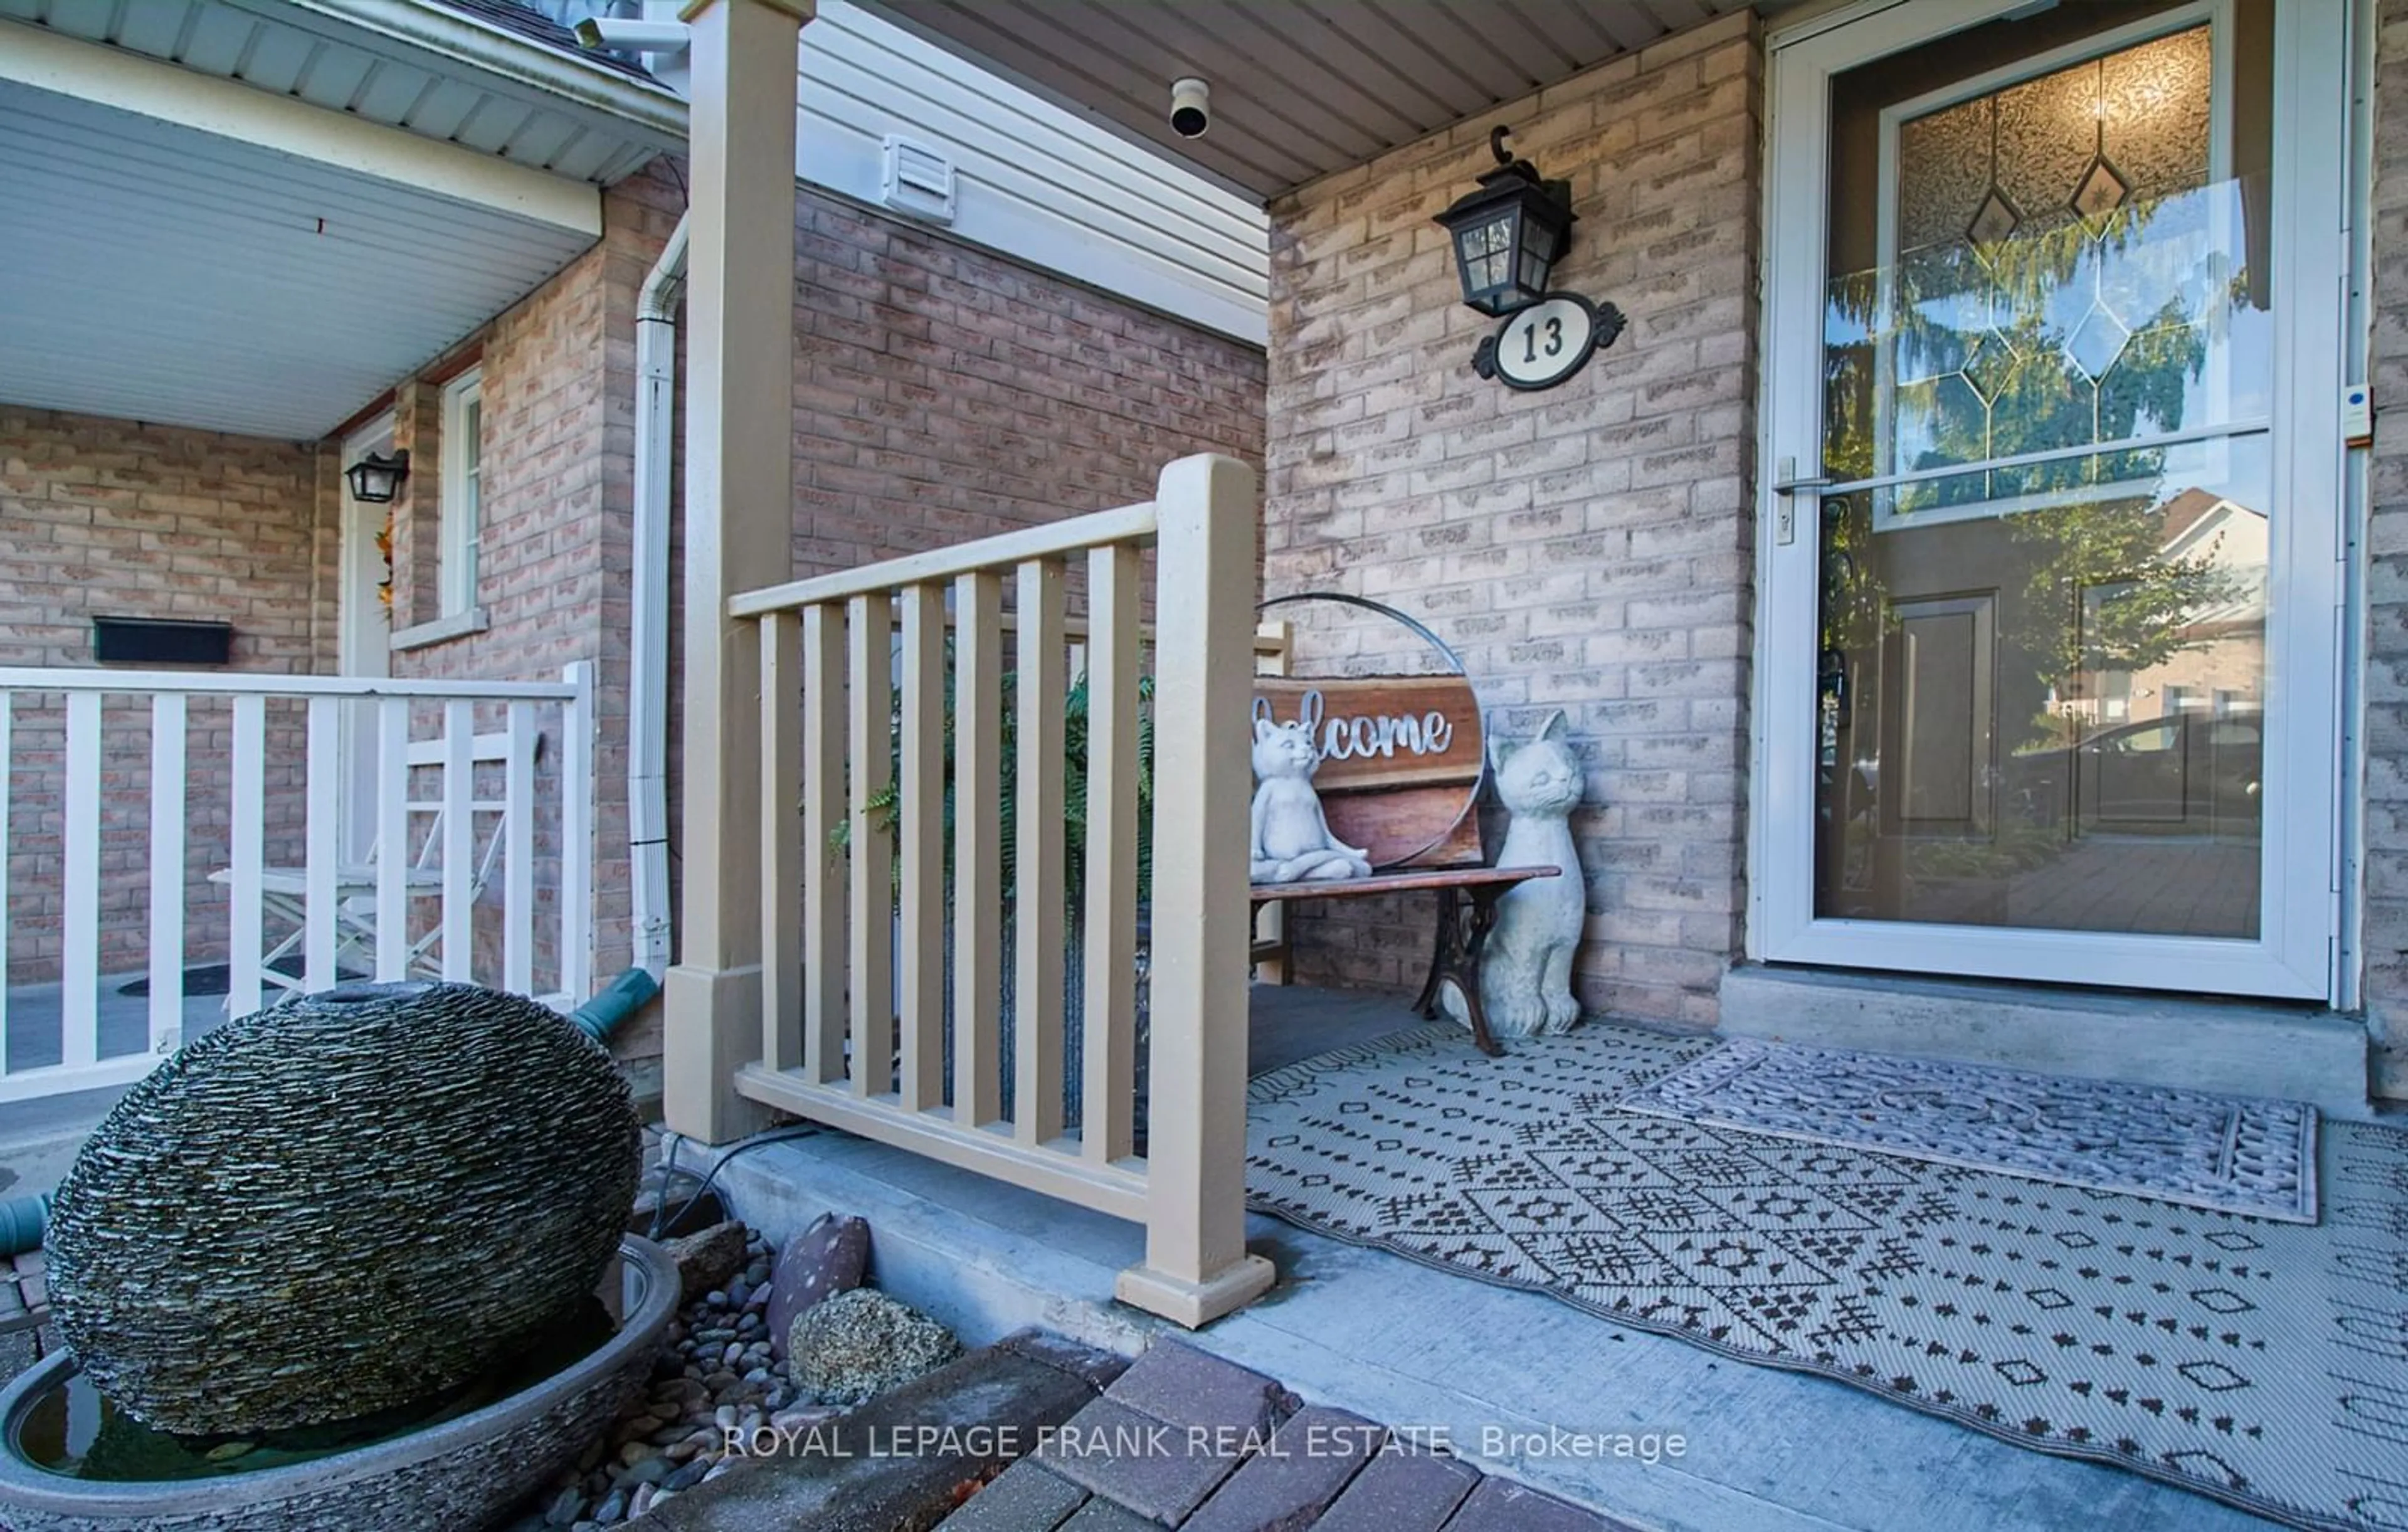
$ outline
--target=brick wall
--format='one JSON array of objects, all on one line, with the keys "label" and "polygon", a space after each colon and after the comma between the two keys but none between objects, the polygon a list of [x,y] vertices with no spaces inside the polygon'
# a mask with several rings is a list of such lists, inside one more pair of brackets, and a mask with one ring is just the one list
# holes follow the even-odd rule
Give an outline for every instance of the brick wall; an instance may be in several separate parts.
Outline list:
[{"label": "brick wall", "polygon": [[[1218,451],[1261,460],[1263,353],[807,189],[796,197],[795,568],[815,573],[1150,497],[1161,464],[1189,451]],[[485,494],[479,597],[487,629],[394,655],[396,675],[550,678],[572,658],[597,663],[602,732],[596,757],[595,891],[600,977],[625,964],[631,947],[624,792],[632,482],[635,296],[682,203],[674,173],[664,167],[617,187],[606,200],[604,242],[474,338],[483,374]],[[396,443],[413,451],[410,492],[395,508],[396,611],[408,622],[434,616],[431,491],[439,481],[438,389],[413,380],[397,390]],[[623,1055],[656,1054],[657,1029],[646,1021],[623,1036]],[[681,753],[672,697],[672,784]]]},{"label": "brick wall", "polygon": [[[1162,463],[1198,451],[1262,458],[1263,353],[809,190],[797,196],[795,567],[825,570],[1149,497]],[[478,595],[484,629],[394,653],[392,673],[412,678],[552,679],[576,659],[597,666],[595,902],[599,976],[624,965],[631,950],[624,789],[633,483],[634,320],[637,292],[683,205],[676,170],[661,165],[607,193],[602,243],[394,394],[395,446],[410,451],[412,472],[394,508],[394,625],[437,618],[442,380],[473,360],[483,386],[483,507]],[[341,466],[334,451],[0,408],[0,660],[29,665],[87,664],[89,610],[234,617],[237,668],[334,670]],[[57,902],[57,724],[21,715],[12,823],[11,978],[54,978],[56,938],[26,934]],[[140,965],[148,736],[142,720],[112,712],[108,967]],[[269,861],[297,864],[302,762],[298,715],[272,722]],[[195,752],[192,864],[198,879],[225,863],[224,781]],[[192,895],[198,956],[222,953],[223,893],[197,881]],[[538,932],[552,930],[559,826],[538,823]],[[479,913],[480,966],[495,959],[499,914]],[[656,1053],[657,1031],[640,1024],[624,1037],[623,1052]],[[557,749],[547,750],[538,793],[548,797]],[[544,936],[538,979],[555,958]]]},{"label": "brick wall", "polygon": [[[311,446],[0,406],[0,665],[91,667],[93,614],[231,621],[234,670],[298,674],[333,668],[335,526],[319,516],[320,482],[333,469]],[[58,978],[64,728],[56,696],[17,700],[8,799],[7,981],[46,982]],[[148,946],[149,706],[118,697],[104,711],[101,972],[113,975],[139,970]],[[196,960],[223,956],[225,899],[206,874],[227,864],[231,764],[226,705],[194,701],[188,730],[186,940]],[[297,709],[278,706],[269,715],[268,860],[291,863],[299,857],[301,726]]]},{"label": "brick wall", "polygon": [[796,572],[818,573],[1152,497],[1160,465],[1179,456],[1211,450],[1260,463],[1264,437],[1264,354],[806,188],[797,205]]},{"label": "brick wall", "polygon": [[2377,42],[2373,291],[2375,308],[2371,374],[2377,422],[2370,499],[2365,748],[2365,902],[2363,934],[2364,982],[2377,1095],[2408,1097],[2408,0],[2380,0]]},{"label": "brick wall", "polygon": [[[1587,794],[1572,823],[1588,884],[1590,915],[1574,986],[1590,1009],[1657,1020],[1710,1024],[1721,975],[1741,950],[1750,603],[1761,49],[1749,15],[1709,23],[1287,196],[1274,205],[1265,587],[1270,595],[1334,588],[1391,603],[1429,623],[1462,656],[1496,723],[1522,734],[1555,708],[1566,709],[1588,775]],[[1491,123],[1512,124],[1514,150],[1571,183],[1579,222],[1554,285],[1618,304],[1631,322],[1621,341],[1556,390],[1521,394],[1473,375],[1469,357],[1491,322],[1463,307],[1444,233],[1429,221],[1488,167]],[[1426,905],[1348,902],[1298,906],[1299,977],[1398,989],[1418,981],[1429,943]],[[1299,669],[1381,670],[1410,661],[1412,650],[1299,608]]]},{"label": "brick wall", "polygon": [[[481,523],[476,599],[485,628],[394,654],[394,675],[478,680],[556,680],[572,661],[595,666],[594,887],[597,977],[608,979],[631,959],[625,795],[636,293],[673,227],[681,203],[674,178],[655,169],[606,193],[602,241],[431,369],[396,389],[395,443],[412,451],[412,477],[394,511],[395,623],[424,623],[439,616],[437,515],[444,453],[440,382],[473,360],[482,376]],[[556,965],[559,823],[549,809],[537,822],[537,974],[541,984]],[[546,805],[556,799],[557,727],[548,715],[536,794]],[[498,909],[480,910],[480,966],[498,955]]]}]

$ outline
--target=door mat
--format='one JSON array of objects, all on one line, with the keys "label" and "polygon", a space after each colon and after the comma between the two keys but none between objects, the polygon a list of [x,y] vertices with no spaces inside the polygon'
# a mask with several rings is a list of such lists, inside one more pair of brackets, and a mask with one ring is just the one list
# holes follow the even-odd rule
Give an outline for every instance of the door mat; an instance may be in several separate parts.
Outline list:
[{"label": "door mat", "polygon": [[1627,1110],[1821,1143],[1852,1147],[2288,1222],[2315,1223],[2315,1108],[2301,1102],[2067,1078],[2007,1068],[1731,1038],[1698,1058],[1627,1096],[1618,1104]]},{"label": "door mat", "polygon": [[2321,1134],[2322,1224],[2294,1224],[1629,1111],[1619,1101],[1711,1052],[1712,1042],[1594,1023],[1565,1038],[1517,1040],[1508,1058],[1482,1058],[1454,1027],[1419,1029],[1265,1073],[1249,1087],[1249,1203],[1301,1226],[1493,1283],[1544,1292],[1601,1317],[1599,1355],[1612,1328],[1663,1332],[1730,1358],[1825,1376],[2031,1449],[2113,1464],[2301,1527],[2364,1529],[2408,1525],[2408,1130],[2336,1121]]}]

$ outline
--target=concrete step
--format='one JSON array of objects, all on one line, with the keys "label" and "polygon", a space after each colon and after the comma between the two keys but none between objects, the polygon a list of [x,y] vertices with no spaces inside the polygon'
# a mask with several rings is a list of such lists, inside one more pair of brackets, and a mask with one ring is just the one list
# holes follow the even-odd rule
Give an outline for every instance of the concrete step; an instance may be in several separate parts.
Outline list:
[{"label": "concrete step", "polygon": [[2329,1116],[2368,1119],[2368,1038],[2360,1022],[2325,1009],[2190,996],[1943,980],[1897,974],[1743,965],[1724,977],[1720,989],[1720,1032],[1820,1047],[1844,1048],[2186,1089],[2308,1101]]}]

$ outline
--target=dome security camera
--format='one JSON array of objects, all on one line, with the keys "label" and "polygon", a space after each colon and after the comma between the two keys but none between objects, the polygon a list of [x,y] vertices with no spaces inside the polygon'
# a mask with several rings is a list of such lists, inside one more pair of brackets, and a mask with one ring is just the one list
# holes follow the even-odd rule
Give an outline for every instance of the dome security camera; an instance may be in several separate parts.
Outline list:
[{"label": "dome security camera", "polygon": [[1191,138],[1203,136],[1210,127],[1210,88],[1208,82],[1200,78],[1185,77],[1172,82],[1169,120],[1173,131],[1182,136]]}]

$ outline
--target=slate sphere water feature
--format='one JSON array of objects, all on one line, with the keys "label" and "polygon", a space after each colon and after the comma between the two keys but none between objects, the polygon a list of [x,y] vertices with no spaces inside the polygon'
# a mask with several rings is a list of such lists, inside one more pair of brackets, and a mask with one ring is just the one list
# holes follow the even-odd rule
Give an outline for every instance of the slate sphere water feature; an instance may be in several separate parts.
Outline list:
[{"label": "slate sphere water feature", "polygon": [[640,1128],[626,1084],[603,1050],[536,1001],[463,984],[343,986],[235,1022],[185,1047],[125,1095],[87,1142],[57,1194],[46,1249],[52,1307],[60,1330],[91,1383],[124,1413],[162,1432],[227,1436],[351,1420],[453,1389],[587,1300],[618,1243],[640,1171]]},{"label": "slate sphere water feature", "polygon": [[675,1265],[659,1247],[630,1236],[602,1284],[616,1328],[582,1356],[531,1379],[524,1359],[505,1367],[492,1382],[435,1405],[417,1425],[315,1454],[280,1449],[271,1436],[258,1449],[186,1479],[129,1481],[97,1477],[92,1458],[108,1428],[96,1396],[79,1390],[74,1353],[59,1352],[0,1391],[0,1532],[466,1532],[503,1518],[600,1437],[645,1386],[676,1310],[680,1285]]}]

